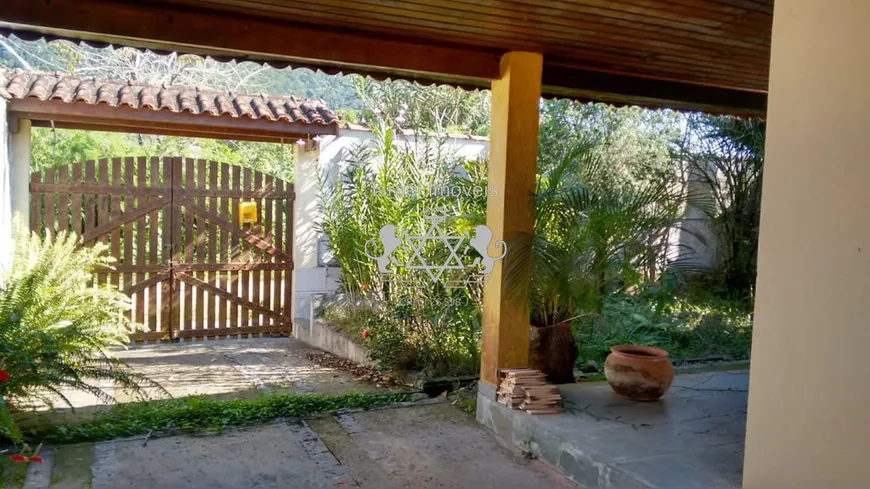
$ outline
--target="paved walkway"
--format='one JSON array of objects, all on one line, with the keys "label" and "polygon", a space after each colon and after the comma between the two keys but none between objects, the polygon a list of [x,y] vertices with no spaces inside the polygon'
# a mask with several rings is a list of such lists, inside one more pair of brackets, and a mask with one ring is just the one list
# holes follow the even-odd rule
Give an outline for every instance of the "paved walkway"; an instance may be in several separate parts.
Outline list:
[{"label": "paved walkway", "polygon": [[177,436],[145,440],[141,438],[47,449],[43,452],[45,464],[31,466],[25,489],[149,489],[153,488],[222,489],[324,489],[369,488],[374,489],[435,488],[476,489],[569,489],[578,487],[551,468],[537,461],[526,459],[499,443],[492,434],[467,414],[445,402],[371,411],[305,421],[291,421],[244,429],[230,430],[223,435],[200,436]]},{"label": "paved walkway", "polygon": [[[353,375],[344,371],[319,365],[307,359],[308,354],[322,351],[291,338],[252,338],[154,344],[150,345],[132,345],[128,350],[116,351],[116,355],[132,366],[134,370],[156,381],[176,397],[203,395],[218,398],[246,398],[265,393],[302,393],[311,392],[335,394],[354,391],[358,392],[379,390],[374,384],[356,381]],[[92,395],[78,391],[69,391],[64,394],[71,400],[76,408],[105,405],[105,402]],[[121,402],[139,400],[111,384],[102,384],[103,388],[112,394]],[[150,391],[151,398],[160,398],[159,392]]]},{"label": "paved walkway", "polygon": [[[5,489],[178,489],[301,489],[352,488],[392,489],[409,488],[504,489],[577,488],[555,470],[508,449],[470,416],[439,398],[408,407],[385,409],[303,421],[297,420],[247,428],[231,429],[221,435],[177,436],[158,438],[139,438],[43,449],[44,464],[33,464],[28,468],[0,459],[0,468],[7,470]],[[157,380],[176,397],[194,394],[237,398],[279,392],[339,393],[379,390],[375,385],[358,381],[344,371],[319,366],[308,360],[306,354],[319,351],[290,338],[213,341],[133,347],[120,355],[137,370]],[[94,397],[77,395],[73,401],[80,407],[99,404]],[[131,400],[119,391],[114,393],[122,400]]]}]

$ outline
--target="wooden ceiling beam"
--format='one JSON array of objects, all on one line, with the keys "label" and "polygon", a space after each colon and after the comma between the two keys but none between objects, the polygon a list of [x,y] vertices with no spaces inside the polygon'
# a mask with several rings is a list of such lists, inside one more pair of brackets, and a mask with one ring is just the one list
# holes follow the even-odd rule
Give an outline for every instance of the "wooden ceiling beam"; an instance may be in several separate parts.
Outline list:
[{"label": "wooden ceiling beam", "polygon": [[[321,25],[308,25],[283,19],[246,16],[239,13],[214,11],[190,5],[181,7],[169,0],[145,4],[125,3],[109,0],[4,0],[0,5],[0,31],[13,32],[25,38],[45,36],[194,54],[320,69],[328,73],[342,72],[413,80],[425,83],[443,83],[470,88],[489,88],[490,81],[498,76],[500,56],[511,47],[449,44],[444,41],[402,37],[397,25],[387,34]],[[652,79],[649,74],[624,72],[616,73],[606,67],[593,67],[577,59],[555,59],[546,55],[543,72],[545,95],[617,103],[751,115],[763,115],[767,96],[760,92],[700,85],[697,79],[683,80],[672,77],[666,80]],[[583,48],[578,48],[578,57],[585,54]]]}]

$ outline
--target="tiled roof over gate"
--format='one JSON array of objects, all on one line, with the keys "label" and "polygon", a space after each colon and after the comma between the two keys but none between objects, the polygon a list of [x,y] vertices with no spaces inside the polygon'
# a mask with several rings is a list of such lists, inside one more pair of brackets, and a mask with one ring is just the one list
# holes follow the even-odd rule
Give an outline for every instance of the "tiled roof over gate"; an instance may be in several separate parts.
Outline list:
[{"label": "tiled roof over gate", "polygon": [[59,73],[37,72],[0,69],[0,96],[9,99],[38,99],[44,101],[58,100],[68,103],[80,103],[94,105],[103,103],[113,107],[127,106],[135,109],[159,111],[166,110],[176,113],[188,112],[196,115],[226,116],[237,118],[244,117],[269,121],[322,125],[338,125],[337,116],[324,105],[323,101],[302,99],[292,96],[277,96],[261,94],[247,94],[224,91],[205,90],[195,87],[167,85],[155,85],[123,80],[106,80]]}]

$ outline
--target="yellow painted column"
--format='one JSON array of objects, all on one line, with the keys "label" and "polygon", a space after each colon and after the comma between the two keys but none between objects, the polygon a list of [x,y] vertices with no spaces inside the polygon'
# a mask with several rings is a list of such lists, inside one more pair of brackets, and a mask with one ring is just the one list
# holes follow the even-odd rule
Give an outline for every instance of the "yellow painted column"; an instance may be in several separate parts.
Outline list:
[{"label": "yellow painted column", "polygon": [[[534,224],[534,198],[541,88],[542,54],[512,51],[502,57],[500,78],[492,82],[492,114],[490,142],[489,184],[497,189],[487,200],[487,226],[493,231],[493,242],[503,240],[507,242],[524,233],[532,234]],[[509,295],[503,286],[505,265],[516,256],[509,247],[505,260],[497,262],[483,292],[481,378],[485,382],[495,386],[497,369],[505,367],[522,367],[528,364],[529,334],[529,314],[526,304]],[[490,249],[491,255],[496,256],[500,250]]]},{"label": "yellow painted column", "polygon": [[743,487],[747,489],[781,489],[870,488],[870,466],[867,455],[870,444],[870,235],[870,157],[870,27],[870,2],[858,0],[790,0],[775,2],[769,88],[767,140],[762,198],[755,323],[753,333]]}]

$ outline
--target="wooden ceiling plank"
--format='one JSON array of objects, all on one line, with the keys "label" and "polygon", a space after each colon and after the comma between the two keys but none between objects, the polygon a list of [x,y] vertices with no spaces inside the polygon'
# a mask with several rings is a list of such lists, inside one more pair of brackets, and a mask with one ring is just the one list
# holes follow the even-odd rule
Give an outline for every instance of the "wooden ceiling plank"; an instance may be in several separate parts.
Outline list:
[{"label": "wooden ceiling plank", "polygon": [[[426,42],[416,33],[399,25],[366,30],[355,22],[352,29],[333,29],[319,24],[315,27],[297,23],[192,9],[171,10],[164,4],[162,11],[149,5],[120,3],[103,0],[52,0],[50,8],[43,3],[24,0],[6,0],[0,6],[0,20],[36,25],[37,32],[139,46],[263,61],[274,60],[303,64],[319,68],[439,82],[485,86],[497,71],[499,53],[514,46],[509,44],[510,32],[481,37],[480,43],[445,36]],[[657,102],[670,97],[681,100],[677,87],[685,87],[689,105],[701,106],[699,99],[709,95],[713,106],[726,99],[726,109],[742,102],[727,102],[733,91],[692,84],[728,83],[741,89],[756,88],[757,67],[742,67],[725,64],[717,70],[692,65],[691,58],[710,60],[718,57],[702,50],[673,53],[689,60],[684,67],[670,60],[655,60],[662,50],[661,41],[652,40],[652,45],[607,42],[605,38],[600,46],[567,40],[550,46],[570,59],[571,63],[601,67],[610,73],[593,72],[599,79],[586,74],[574,81],[564,73],[578,74],[578,70],[551,66],[551,55],[545,52],[545,72],[550,79],[566,82],[565,90],[580,90],[586,93],[600,91],[600,85],[586,86],[588,80],[600,80],[602,75],[619,76],[617,89],[626,91],[625,96]],[[743,94],[750,110],[758,110],[758,100],[751,97],[756,94]],[[662,80],[670,84],[652,83],[663,92],[660,98],[646,84]],[[520,40],[513,42],[542,47],[533,40]],[[741,72],[747,76],[747,82],[740,79]],[[481,46],[486,41],[494,45]],[[624,74],[612,73],[624,69]]]},{"label": "wooden ceiling plank", "polygon": [[[718,45],[724,45],[751,50],[769,49],[769,39],[763,36],[732,38],[726,37],[724,29],[699,26],[698,32],[679,29],[674,26],[667,28],[634,22],[630,24],[624,23],[618,24],[610,23],[611,27],[601,32],[602,25],[587,20],[588,16],[571,16],[569,12],[550,8],[526,8],[524,11],[493,7],[494,4],[514,5],[512,3],[494,0],[467,3],[462,1],[440,0],[407,0],[400,2],[385,0],[371,0],[383,5],[390,4],[398,4],[396,15],[400,15],[408,11],[439,13],[445,17],[439,21],[464,23],[470,19],[479,20],[473,24],[482,26],[502,25],[510,27],[523,26],[522,32],[538,37],[543,30],[569,34],[569,36],[556,36],[568,40],[580,30],[598,30],[597,34],[611,36],[617,35],[628,36],[632,39],[636,38],[639,30],[655,32],[655,38],[676,44],[696,46],[699,40]],[[362,2],[351,2],[358,7],[348,7],[346,1],[333,0],[333,4],[347,11],[361,8]],[[458,18],[449,16],[459,10],[463,10]],[[255,0],[247,3],[264,4]],[[465,11],[459,6],[471,7]],[[439,7],[440,3],[450,8]],[[316,1],[315,5],[325,3]],[[544,9],[552,13],[543,13]]]},{"label": "wooden ceiling plank", "polygon": [[345,66],[391,67],[397,70],[423,74],[429,70],[469,79],[490,79],[498,74],[499,57],[498,53],[423,44],[402,39],[388,39],[376,36],[360,36],[346,30],[342,32],[316,30],[293,23],[280,23],[259,19],[222,16],[217,13],[200,11],[170,10],[165,6],[159,8],[149,5],[120,3],[106,0],[53,0],[48,4],[42,1],[20,0],[4,0],[0,5],[0,17],[5,23],[42,26],[60,33],[67,29],[96,40],[121,36],[121,25],[128,44],[159,37],[166,43],[196,47],[203,51],[211,48],[256,56],[262,54],[282,55],[302,60],[308,59],[319,60],[328,65]]},{"label": "wooden ceiling plank", "polygon": [[[513,11],[523,12],[527,15],[532,10],[559,8],[562,12],[548,17],[555,18],[574,18],[580,20],[594,18],[623,20],[625,26],[648,25],[677,30],[706,29],[717,29],[714,27],[691,24],[687,19],[677,22],[665,19],[658,19],[654,16],[633,14],[618,10],[595,8],[584,8],[564,1],[534,0],[527,0],[520,2],[486,0],[479,2],[464,0],[459,0],[451,3],[466,5],[466,9],[452,17],[451,21],[462,20],[468,13],[472,13],[482,5],[491,5],[497,8],[508,5],[514,5]],[[298,2],[289,5],[279,0],[266,1],[228,0],[223,1],[209,0],[186,0],[182,3],[204,6],[219,4],[227,8],[242,6],[254,8],[269,6],[268,11],[281,11],[290,14],[293,19],[304,18],[305,14],[316,14],[317,10],[313,7],[303,11],[298,10]],[[380,0],[367,0],[367,1],[344,3],[340,6],[346,11],[358,9],[379,5]],[[749,30],[743,34],[750,36],[754,33]],[[402,25],[401,18],[396,25]],[[396,15],[402,16],[403,10]],[[399,6],[405,6],[403,1]],[[719,25],[721,21],[712,24]],[[668,32],[660,30],[657,32]]]},{"label": "wooden ceiling plank", "polygon": [[[623,43],[640,44],[670,50],[677,50],[705,57],[714,56],[722,58],[740,57],[745,58],[755,57],[759,62],[766,62],[768,58],[767,49],[728,48],[723,51],[714,51],[705,45],[687,39],[685,44],[666,41],[661,41],[659,36],[649,39],[636,35],[613,35],[611,30],[602,33],[588,34],[575,30],[572,36],[565,35],[547,38],[554,40],[558,39],[575,47],[581,45],[585,47],[596,45],[612,48],[615,44],[602,41],[609,39]],[[308,14],[337,27],[349,22],[360,23],[379,29],[390,28],[395,25],[398,18],[374,9],[362,11],[369,17],[360,17],[347,13],[354,10],[343,6],[341,0],[325,0],[317,3],[305,2],[297,2],[297,6],[311,5],[312,9]],[[498,24],[482,21],[462,21],[464,25],[472,26],[463,31],[456,31],[448,27],[448,20],[432,21],[422,18],[415,17],[413,21],[406,17],[401,21],[406,25],[411,25],[425,29],[442,39],[446,32],[455,32],[469,40],[468,34],[473,33],[484,37],[493,35],[492,31],[486,29],[482,26],[496,27],[498,32],[506,32],[502,36],[506,42],[517,42],[519,38],[506,35],[510,33],[525,33],[530,35],[525,39],[537,39],[534,49],[546,52],[546,47],[542,42],[541,29],[521,30],[508,25],[506,30]],[[626,49],[624,44],[619,47],[620,51]],[[245,2],[250,5],[261,2]],[[315,7],[319,7],[317,11],[313,11]],[[280,12],[290,16],[288,12]],[[650,55],[657,51],[649,51]],[[292,17],[298,18],[298,13]]]},{"label": "wooden ceiling plank", "polygon": [[[663,66],[658,66],[656,70],[652,70],[647,74],[662,77],[674,78],[681,70],[685,70],[685,63],[692,63],[693,59],[709,59],[713,57],[723,59],[721,70],[722,75],[716,78],[720,84],[724,80],[732,84],[736,72],[734,65],[729,66],[724,62],[726,59],[724,54],[710,55],[706,53],[695,57],[687,57],[682,60],[682,64],[673,62]],[[603,43],[601,48],[621,54],[619,58],[608,56],[599,56],[598,62],[606,58],[609,62],[618,61],[621,70],[627,65],[636,69],[638,65],[626,63],[639,63],[643,61],[642,57],[637,57],[633,59],[626,59],[627,50],[614,48],[612,44]],[[515,46],[519,49],[536,50],[541,49],[540,44],[531,45]],[[715,77],[705,77],[697,73],[699,82],[710,83]],[[436,40],[443,39],[444,35],[440,32],[432,35],[431,39]],[[753,85],[757,90],[766,86],[766,81]],[[509,40],[490,44],[494,46],[504,46],[503,42],[508,42]],[[486,37],[477,37],[476,42],[486,42]],[[328,14],[321,13],[326,21],[333,18]],[[647,52],[642,55],[648,57],[655,56],[653,52]],[[568,47],[576,50],[577,45],[573,44]],[[672,70],[661,70],[669,67],[675,68]],[[592,62],[584,57],[583,61]],[[340,26],[343,21],[336,21]],[[763,65],[768,64],[765,59]],[[757,65],[762,63],[754,63]]]},{"label": "wooden ceiling plank", "polygon": [[[720,27],[714,28],[685,23],[678,26],[671,25],[667,27],[657,24],[648,24],[644,22],[626,22],[620,19],[613,19],[605,17],[580,14],[563,6],[561,2],[546,0],[505,1],[501,0],[413,0],[417,2],[433,2],[449,4],[461,4],[474,8],[478,6],[488,8],[492,11],[507,13],[512,13],[516,17],[521,19],[526,18],[533,19],[537,21],[545,17],[549,22],[558,23],[569,26],[580,25],[574,22],[580,22],[597,26],[605,25],[623,27],[634,32],[638,29],[665,35],[670,34],[676,37],[690,37],[700,33],[713,42],[722,42],[721,36],[726,32]],[[769,37],[747,28],[744,36],[735,45],[754,45],[769,47],[770,43]],[[536,13],[536,17],[531,17],[529,13]]]}]

